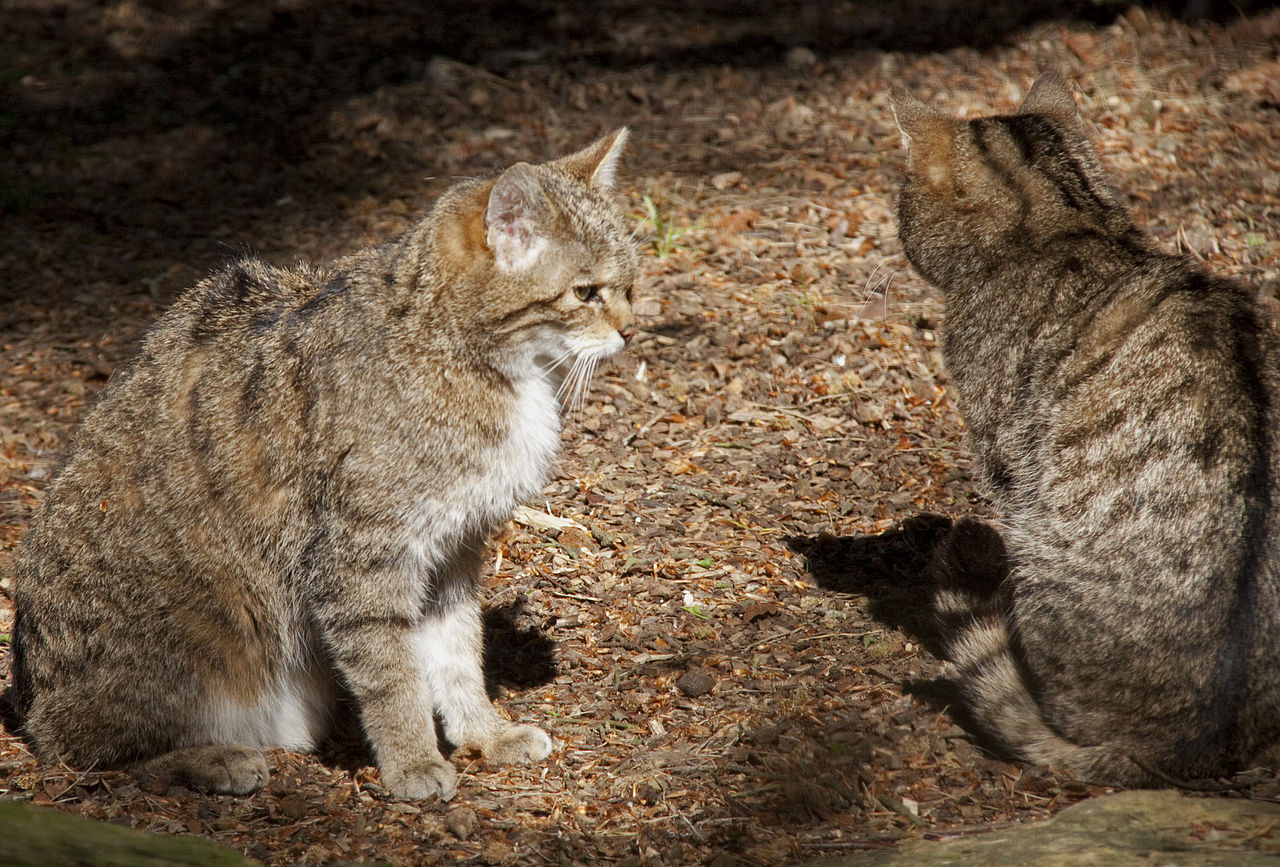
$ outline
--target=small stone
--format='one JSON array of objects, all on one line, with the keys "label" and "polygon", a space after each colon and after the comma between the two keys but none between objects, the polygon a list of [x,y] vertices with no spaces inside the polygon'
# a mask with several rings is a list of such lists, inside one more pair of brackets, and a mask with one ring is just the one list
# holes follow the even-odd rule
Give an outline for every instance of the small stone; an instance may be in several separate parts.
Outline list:
[{"label": "small stone", "polygon": [[452,833],[461,840],[466,840],[478,829],[480,822],[474,810],[465,806],[458,806],[449,810],[445,817],[446,824]]},{"label": "small stone", "polygon": [[716,682],[715,678],[705,669],[698,668],[689,670],[677,680],[676,686],[686,697],[697,697],[711,692]]},{"label": "small stone", "polygon": [[788,50],[786,54],[785,61],[786,65],[793,69],[805,69],[816,65],[818,61],[818,56],[813,50],[804,46],[795,46]]},{"label": "small stone", "polygon": [[590,552],[595,550],[595,542],[590,532],[583,528],[574,526],[563,529],[557,538],[558,542],[570,549]]}]

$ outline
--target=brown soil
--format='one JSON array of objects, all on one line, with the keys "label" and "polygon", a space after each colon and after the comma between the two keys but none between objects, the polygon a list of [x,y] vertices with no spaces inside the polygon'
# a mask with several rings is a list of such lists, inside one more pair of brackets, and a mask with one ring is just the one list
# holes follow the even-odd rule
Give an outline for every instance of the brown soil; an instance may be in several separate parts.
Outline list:
[{"label": "brown soil", "polygon": [[[274,782],[250,799],[142,791],[128,775],[38,767],[17,737],[0,737],[0,792],[107,822],[217,840],[271,865],[377,858],[394,864],[780,863],[1035,820],[1105,788],[984,754],[909,682],[933,675],[920,570],[943,518],[991,511],[974,484],[935,340],[942,303],[902,259],[892,213],[902,159],[885,89],[896,83],[955,113],[1010,110],[1039,70],[1056,67],[1073,79],[1107,165],[1142,225],[1272,300],[1280,286],[1280,12],[1264,11],[1193,22],[1105,3],[847,2],[567,3],[118,2],[8,0],[0,5],[0,346],[0,562],[7,587],[17,544],[77,418],[165,304],[221,260],[250,248],[272,260],[323,259],[399,232],[453,179],[562,153],[621,123],[635,131],[622,190],[640,226],[647,258],[636,301],[642,329],[628,352],[598,374],[586,408],[567,425],[559,476],[495,543],[489,594],[494,695],[511,715],[546,726],[559,741],[552,758],[533,768],[486,768],[475,755],[453,755],[463,779],[452,804],[387,800],[366,757],[272,753]],[[1269,779],[1251,794],[1276,799],[1280,781]]]}]

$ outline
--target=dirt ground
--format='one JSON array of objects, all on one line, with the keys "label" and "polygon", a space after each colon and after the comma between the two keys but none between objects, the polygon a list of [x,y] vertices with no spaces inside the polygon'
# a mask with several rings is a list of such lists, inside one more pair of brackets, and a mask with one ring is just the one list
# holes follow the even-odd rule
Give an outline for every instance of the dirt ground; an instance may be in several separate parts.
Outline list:
[{"label": "dirt ground", "polygon": [[[635,133],[620,185],[644,248],[637,339],[598,374],[585,408],[567,422],[558,475],[494,543],[488,596],[493,694],[509,715],[547,727],[558,750],[538,767],[487,768],[477,756],[455,753],[460,790],[453,803],[390,801],[358,748],[318,757],[273,751],[274,781],[250,799],[141,790],[127,774],[38,767],[16,736],[0,736],[0,793],[105,822],[217,840],[269,865],[372,859],[398,864],[780,864],[1033,821],[1107,788],[985,754],[911,683],[933,675],[919,569],[947,518],[992,511],[974,482],[937,344],[942,302],[904,262],[892,214],[903,159],[885,91],[895,83],[956,114],[1011,110],[1039,71],[1056,67],[1073,80],[1105,163],[1139,220],[1164,243],[1251,283],[1272,305],[1280,286],[1280,14],[1261,5],[1191,21],[1173,7],[924,0],[887,4],[836,2],[488,3],[0,0],[0,565],[7,588],[18,542],[77,419],[168,301],[221,261],[249,249],[277,262],[328,258],[400,232],[453,180],[563,153],[622,123]],[[1280,801],[1280,779],[1267,779],[1246,795]],[[11,606],[0,608],[6,657]]]}]

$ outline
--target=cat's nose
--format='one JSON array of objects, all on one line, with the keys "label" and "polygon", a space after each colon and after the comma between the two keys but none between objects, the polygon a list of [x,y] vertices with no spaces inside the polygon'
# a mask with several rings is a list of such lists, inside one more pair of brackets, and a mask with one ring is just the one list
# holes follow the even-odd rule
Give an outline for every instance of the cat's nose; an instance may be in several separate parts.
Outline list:
[{"label": "cat's nose", "polygon": [[625,342],[629,342],[636,332],[636,329],[634,321],[623,324],[616,330]]}]

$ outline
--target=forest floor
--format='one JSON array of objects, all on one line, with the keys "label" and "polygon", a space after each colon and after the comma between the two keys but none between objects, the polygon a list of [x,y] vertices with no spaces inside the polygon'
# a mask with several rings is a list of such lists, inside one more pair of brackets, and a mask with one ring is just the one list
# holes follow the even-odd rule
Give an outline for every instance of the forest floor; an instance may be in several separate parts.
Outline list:
[{"label": "forest floor", "polygon": [[[915,2],[569,3],[146,2],[0,0],[0,568],[9,587],[18,543],[78,417],[168,302],[225,258],[250,249],[275,262],[328,258],[403,231],[453,179],[563,154],[624,123],[634,132],[620,187],[644,248],[636,340],[598,373],[584,409],[567,420],[557,476],[494,542],[487,591],[493,695],[508,715],[550,730],[558,749],[536,767],[487,768],[477,756],[455,752],[460,792],[449,804],[389,800],[366,756],[271,753],[272,783],[248,799],[141,789],[127,774],[38,766],[15,735],[0,737],[0,794],[138,829],[209,837],[270,865],[369,859],[397,864],[780,864],[1035,821],[1108,788],[983,753],[910,683],[933,675],[921,572],[936,532],[955,516],[992,513],[975,481],[937,343],[942,301],[904,262],[893,212],[904,159],[885,91],[895,83],[953,114],[1011,111],[1039,71],[1056,67],[1072,80],[1106,166],[1139,221],[1160,240],[1250,283],[1273,305],[1280,286],[1280,11],[1193,22],[1105,3]],[[1267,780],[1251,796],[1280,799],[1280,780]],[[12,610],[0,603],[5,662]]]}]

